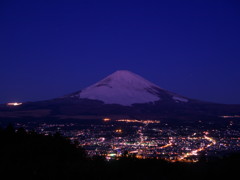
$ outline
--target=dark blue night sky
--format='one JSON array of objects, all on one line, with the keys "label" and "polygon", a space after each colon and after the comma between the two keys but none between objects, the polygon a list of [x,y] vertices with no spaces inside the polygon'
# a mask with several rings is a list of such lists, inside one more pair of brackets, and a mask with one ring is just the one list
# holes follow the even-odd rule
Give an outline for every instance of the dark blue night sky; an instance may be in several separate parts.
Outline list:
[{"label": "dark blue night sky", "polygon": [[191,98],[222,103],[240,103],[240,0],[159,0],[133,1],[115,0],[107,1],[101,0],[55,1],[45,0],[37,1],[33,0],[25,1],[0,0],[0,7],[0,103],[12,101],[34,101],[55,98],[81,89],[120,69],[129,70],[142,76],[163,88]]}]

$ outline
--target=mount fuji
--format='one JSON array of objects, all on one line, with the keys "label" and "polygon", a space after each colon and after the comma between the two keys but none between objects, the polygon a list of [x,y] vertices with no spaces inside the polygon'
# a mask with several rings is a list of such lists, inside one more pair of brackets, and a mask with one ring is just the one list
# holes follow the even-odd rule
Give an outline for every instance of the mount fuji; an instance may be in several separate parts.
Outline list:
[{"label": "mount fuji", "polygon": [[0,118],[22,118],[22,117],[55,119],[53,118],[66,119],[100,119],[104,117],[110,117],[113,119],[125,118],[146,119],[157,119],[170,121],[191,122],[207,120],[207,121],[214,120],[221,122],[222,118],[220,117],[227,115],[240,115],[240,105],[232,105],[220,104],[191,99],[163,89],[138,75],[126,70],[119,70],[96,83],[79,91],[57,98],[43,101],[31,102],[23,102],[21,106],[12,107],[4,105],[0,105]]},{"label": "mount fuji", "polygon": [[177,102],[183,102],[188,103],[189,99],[163,89],[147,80],[138,75],[126,70],[119,70],[110,75],[96,83],[82,90],[64,97],[74,97],[82,99],[100,100],[106,104],[117,104],[125,106],[130,106],[137,103],[147,103],[165,100],[169,100]]}]

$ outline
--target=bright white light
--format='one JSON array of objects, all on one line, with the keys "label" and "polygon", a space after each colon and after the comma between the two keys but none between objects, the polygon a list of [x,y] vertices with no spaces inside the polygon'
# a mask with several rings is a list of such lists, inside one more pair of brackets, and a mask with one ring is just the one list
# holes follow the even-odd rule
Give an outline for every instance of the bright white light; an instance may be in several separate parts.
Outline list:
[{"label": "bright white light", "polygon": [[14,102],[10,103],[7,103],[8,106],[17,106],[22,105],[22,103]]}]

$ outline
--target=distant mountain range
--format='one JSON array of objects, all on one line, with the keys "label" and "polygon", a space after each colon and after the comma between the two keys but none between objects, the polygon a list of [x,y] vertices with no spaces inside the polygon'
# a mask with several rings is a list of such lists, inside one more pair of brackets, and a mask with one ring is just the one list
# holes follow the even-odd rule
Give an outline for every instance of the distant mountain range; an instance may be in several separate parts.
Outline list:
[{"label": "distant mountain range", "polygon": [[201,101],[188,98],[169,91],[165,90],[134,73],[125,70],[121,70],[113,73],[102,80],[80,91],[58,98],[45,101],[31,102],[26,102],[19,106],[2,106],[0,109],[0,117],[35,117],[39,118],[46,117],[51,117],[63,119],[95,119],[107,117],[111,117],[113,119],[124,118],[147,119],[167,119],[183,121],[208,120],[218,120],[225,115],[240,115],[240,105],[229,105],[206,102]]}]

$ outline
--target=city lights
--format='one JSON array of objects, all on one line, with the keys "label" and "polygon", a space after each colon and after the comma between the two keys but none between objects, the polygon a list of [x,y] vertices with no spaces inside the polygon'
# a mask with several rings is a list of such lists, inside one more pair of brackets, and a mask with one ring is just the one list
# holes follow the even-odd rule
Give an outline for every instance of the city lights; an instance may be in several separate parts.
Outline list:
[{"label": "city lights", "polygon": [[[141,159],[153,158],[162,159],[172,162],[188,162],[193,163],[199,160],[201,153],[213,156],[218,154],[215,153],[240,151],[240,129],[234,126],[230,126],[227,122],[227,129],[212,128],[208,130],[207,126],[202,129],[182,125],[173,127],[165,123],[160,123],[160,121],[152,120],[145,120],[123,119],[109,121],[110,118],[106,118],[109,123],[105,123],[105,121],[99,121],[96,123],[89,122],[88,124],[76,123],[41,123],[34,129],[38,132],[44,134],[51,134],[55,132],[59,132],[73,141],[78,141],[80,146],[85,149],[89,156],[93,156],[98,155],[105,156],[107,160],[116,159],[124,155],[131,156]],[[29,124],[24,124],[18,123],[17,127],[24,127],[28,128]]]},{"label": "city lights", "polygon": [[160,123],[160,121],[154,120],[143,120],[129,119],[120,119],[115,121],[120,122],[132,123],[136,123],[151,124],[156,123],[156,124]]},{"label": "city lights", "polygon": [[122,129],[118,129],[114,131],[117,133],[122,133],[123,132]]},{"label": "city lights", "polygon": [[111,121],[111,119],[109,118],[104,118],[103,121],[106,122]]}]

